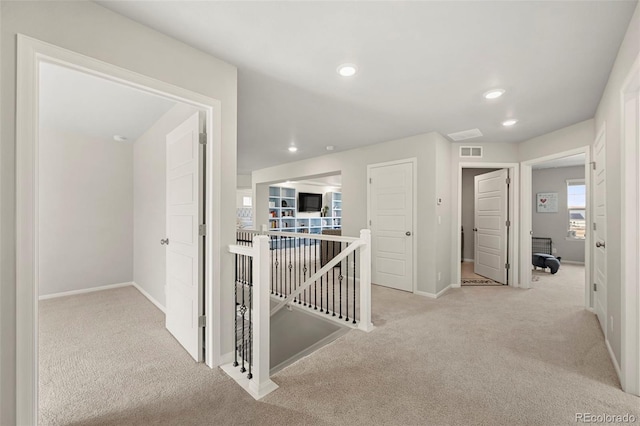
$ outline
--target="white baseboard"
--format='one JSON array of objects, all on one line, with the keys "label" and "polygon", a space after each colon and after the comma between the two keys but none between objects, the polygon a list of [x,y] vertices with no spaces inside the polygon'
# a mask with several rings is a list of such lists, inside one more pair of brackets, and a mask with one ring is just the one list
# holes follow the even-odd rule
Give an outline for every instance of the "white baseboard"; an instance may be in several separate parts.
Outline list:
[{"label": "white baseboard", "polygon": [[415,291],[415,293],[414,294],[425,297],[436,299],[440,297],[445,293],[452,288],[453,284],[451,284],[446,287],[437,293],[436,294],[422,291]]},{"label": "white baseboard", "polygon": [[165,311],[165,307],[161,304],[146,291],[138,284],[134,282],[130,283],[142,294],[153,304],[164,313],[166,313]]},{"label": "white baseboard", "polygon": [[470,259],[464,258],[462,259],[465,263],[466,262],[474,263],[475,261],[474,259]]},{"label": "white baseboard", "polygon": [[561,262],[561,264],[567,264],[580,265],[584,266],[586,262],[572,261],[562,259]]},{"label": "white baseboard", "polygon": [[450,288],[461,288],[461,284],[459,283],[452,283],[451,285],[450,283]]},{"label": "white baseboard", "polygon": [[622,379],[620,367],[608,340],[605,336],[605,340],[606,346],[608,351],[618,377],[618,378],[621,384],[622,383]]},{"label": "white baseboard", "polygon": [[39,300],[44,300],[62,297],[68,296],[88,293],[107,290],[112,289],[134,285],[134,283],[130,282],[126,282],[122,283],[119,283],[89,288],[70,291],[51,294],[47,295],[43,295],[39,296]]}]

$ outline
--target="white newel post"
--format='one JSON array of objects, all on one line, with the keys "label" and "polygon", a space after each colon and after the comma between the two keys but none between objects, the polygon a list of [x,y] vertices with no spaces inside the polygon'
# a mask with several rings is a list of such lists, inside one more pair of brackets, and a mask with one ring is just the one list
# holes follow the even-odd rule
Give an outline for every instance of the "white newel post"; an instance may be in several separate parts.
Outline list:
[{"label": "white newel post", "polygon": [[279,387],[270,380],[270,291],[269,274],[270,268],[269,237],[265,235],[256,235],[253,240],[254,256],[253,261],[253,315],[253,340],[252,345],[253,357],[252,378],[249,382],[249,390],[257,400]]},{"label": "white newel post", "polygon": [[365,242],[360,248],[360,318],[358,328],[366,332],[373,330],[373,325],[371,322],[371,231],[367,229],[360,230],[360,239]]}]

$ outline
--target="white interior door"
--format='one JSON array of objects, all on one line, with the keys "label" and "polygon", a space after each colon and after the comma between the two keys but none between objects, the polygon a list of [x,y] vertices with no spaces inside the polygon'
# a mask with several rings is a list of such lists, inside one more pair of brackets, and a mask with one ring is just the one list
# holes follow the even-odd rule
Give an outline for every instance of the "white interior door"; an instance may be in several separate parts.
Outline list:
[{"label": "white interior door", "polygon": [[370,227],[372,235],[372,283],[407,291],[413,291],[413,209],[414,202],[413,195],[413,161],[398,164],[374,166],[370,167]]},{"label": "white interior door", "polygon": [[593,176],[592,182],[594,187],[593,196],[594,227],[592,240],[595,246],[593,250],[594,304],[594,308],[603,331],[606,336],[606,311],[607,277],[605,241],[606,241],[606,177],[605,166],[606,156],[605,157],[606,136],[604,130],[598,136],[593,146],[594,153],[595,169],[592,170]]},{"label": "white interior door", "polygon": [[195,360],[200,362],[203,358],[203,333],[199,325],[199,318],[203,311],[203,238],[200,234],[199,227],[203,222],[203,173],[201,149],[199,141],[200,125],[199,114],[196,113],[166,136],[167,169],[166,186],[167,240],[162,240],[166,247],[166,327]]},{"label": "white interior door", "polygon": [[474,177],[475,214],[474,265],[474,273],[486,277],[503,284],[507,283],[507,265],[508,217],[508,169],[502,169]]}]

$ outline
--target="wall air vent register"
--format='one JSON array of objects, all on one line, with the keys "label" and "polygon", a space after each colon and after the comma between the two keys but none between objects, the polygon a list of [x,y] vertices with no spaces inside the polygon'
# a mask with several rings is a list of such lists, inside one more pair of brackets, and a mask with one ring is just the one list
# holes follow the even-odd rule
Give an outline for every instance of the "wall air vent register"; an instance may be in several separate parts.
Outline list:
[{"label": "wall air vent register", "polygon": [[460,146],[459,157],[474,158],[482,158],[483,154],[483,148],[480,146]]}]

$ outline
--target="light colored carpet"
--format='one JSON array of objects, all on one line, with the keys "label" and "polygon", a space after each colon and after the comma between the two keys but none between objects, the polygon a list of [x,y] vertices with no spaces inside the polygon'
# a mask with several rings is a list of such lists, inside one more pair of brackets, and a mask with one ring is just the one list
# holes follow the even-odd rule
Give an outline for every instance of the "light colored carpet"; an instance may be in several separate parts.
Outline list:
[{"label": "light colored carpet", "polygon": [[41,302],[41,424],[104,425],[445,425],[575,425],[575,412],[640,415],[640,400],[621,391],[594,315],[582,309],[583,283],[568,271],[574,266],[565,264],[555,276],[541,277],[531,290],[491,287],[465,287],[452,290],[436,300],[376,286],[373,290],[374,331],[368,334],[355,330],[273,376],[280,388],[257,403],[219,370],[195,364],[163,328],[163,315],[132,287]]}]

